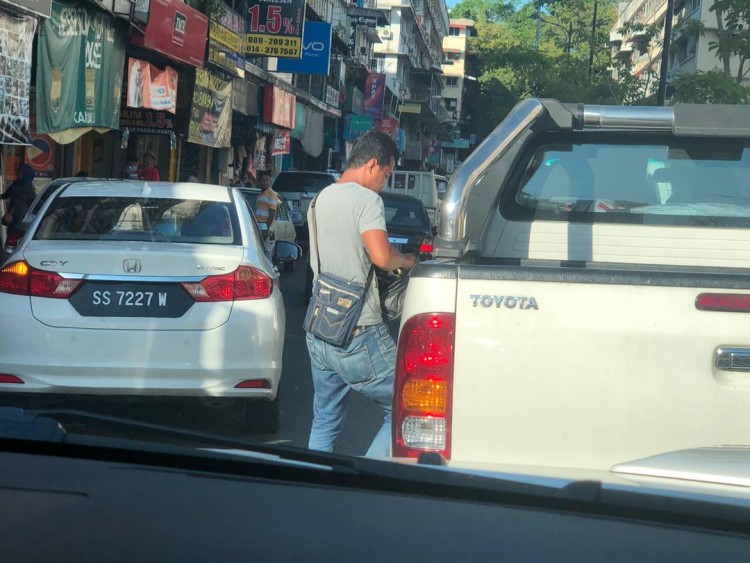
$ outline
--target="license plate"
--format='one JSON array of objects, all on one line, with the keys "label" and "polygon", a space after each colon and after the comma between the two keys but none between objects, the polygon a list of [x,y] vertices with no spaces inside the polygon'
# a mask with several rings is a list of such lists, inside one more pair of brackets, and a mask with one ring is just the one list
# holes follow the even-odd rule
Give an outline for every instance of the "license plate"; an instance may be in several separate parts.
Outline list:
[{"label": "license plate", "polygon": [[172,284],[127,283],[111,282],[87,282],[69,298],[69,302],[81,316],[102,317],[150,317],[177,318],[182,316],[192,305],[194,301],[180,285]]},{"label": "license plate", "polygon": [[393,244],[405,244],[408,242],[408,238],[391,236],[392,237],[388,237],[389,242]]}]

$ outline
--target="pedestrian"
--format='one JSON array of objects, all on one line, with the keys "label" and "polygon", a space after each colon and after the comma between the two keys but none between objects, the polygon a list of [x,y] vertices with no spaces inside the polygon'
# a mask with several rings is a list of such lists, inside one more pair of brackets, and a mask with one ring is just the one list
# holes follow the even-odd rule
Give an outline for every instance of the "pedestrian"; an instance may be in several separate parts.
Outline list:
[{"label": "pedestrian", "polygon": [[17,177],[0,196],[1,199],[9,201],[6,211],[2,218],[2,224],[8,227],[8,235],[10,236],[13,230],[18,230],[24,216],[37,195],[33,184],[33,180],[35,176],[35,170],[28,164],[22,164],[17,171]]},{"label": "pedestrian", "polygon": [[128,160],[125,169],[125,175],[126,179],[135,180],[139,180],[139,162],[137,156],[132,156],[128,158]]},{"label": "pedestrian", "polygon": [[259,180],[261,192],[256,200],[255,215],[257,221],[266,223],[270,231],[280,199],[278,195],[271,187],[271,178],[269,172],[263,171],[259,173]]},{"label": "pedestrian", "polygon": [[138,177],[139,180],[152,181],[160,181],[160,174],[158,169],[156,166],[156,160],[153,153],[146,151],[143,156],[143,167],[139,170]]},{"label": "pedestrian", "polygon": [[[361,137],[352,149],[346,169],[338,181],[320,191],[315,204],[315,226],[313,230],[312,207],[308,212],[307,219],[310,226],[310,260],[316,279],[318,275],[318,251],[321,271],[365,285],[372,265],[386,271],[412,267],[416,259],[414,255],[400,253],[388,241],[383,203],[378,194],[383,188],[399,156],[398,147],[388,135],[380,132],[369,132]],[[314,386],[313,419],[308,448],[332,452],[343,423],[347,394],[351,388],[369,398],[384,410],[384,421],[367,452],[367,456],[386,457],[390,455],[391,415],[396,356],[395,344],[382,317],[376,278],[373,275],[351,343],[344,347],[336,347],[307,333],[306,337]]]},{"label": "pedestrian", "polygon": [[198,175],[199,175],[199,169],[198,165],[193,165],[190,170],[190,175],[187,179],[187,182],[191,182],[196,183],[200,182]]}]

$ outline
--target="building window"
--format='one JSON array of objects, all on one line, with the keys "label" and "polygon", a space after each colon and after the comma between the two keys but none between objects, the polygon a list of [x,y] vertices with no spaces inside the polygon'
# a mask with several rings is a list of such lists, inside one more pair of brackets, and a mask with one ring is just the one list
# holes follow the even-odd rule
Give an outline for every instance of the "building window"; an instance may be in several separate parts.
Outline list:
[{"label": "building window", "polygon": [[443,54],[445,55],[445,59],[451,61],[456,61],[460,60],[462,54],[458,51],[447,51]]},{"label": "building window", "polygon": [[460,28],[458,27],[451,26],[449,29],[449,35],[452,36],[459,36],[460,34]]},{"label": "building window", "polygon": [[458,77],[453,76],[449,76],[447,77],[446,78],[446,87],[454,87],[458,86]]},{"label": "building window", "polygon": [[443,98],[445,106],[448,110],[455,110],[457,107],[457,99],[453,98]]}]

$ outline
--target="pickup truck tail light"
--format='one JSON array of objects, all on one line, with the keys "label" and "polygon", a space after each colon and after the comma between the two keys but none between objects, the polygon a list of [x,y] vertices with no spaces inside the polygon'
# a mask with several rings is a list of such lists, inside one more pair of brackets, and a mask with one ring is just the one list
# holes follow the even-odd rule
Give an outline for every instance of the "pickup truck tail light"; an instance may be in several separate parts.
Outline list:
[{"label": "pickup truck tail light", "polygon": [[709,293],[701,293],[696,299],[695,305],[698,310],[728,312],[750,312],[750,295],[746,294],[731,294]]},{"label": "pickup truck tail light", "polygon": [[451,451],[452,398],[455,315],[450,313],[427,313],[413,316],[403,326],[398,346],[394,400],[393,455],[399,457],[418,457],[420,453],[427,451],[437,452],[449,460]]}]

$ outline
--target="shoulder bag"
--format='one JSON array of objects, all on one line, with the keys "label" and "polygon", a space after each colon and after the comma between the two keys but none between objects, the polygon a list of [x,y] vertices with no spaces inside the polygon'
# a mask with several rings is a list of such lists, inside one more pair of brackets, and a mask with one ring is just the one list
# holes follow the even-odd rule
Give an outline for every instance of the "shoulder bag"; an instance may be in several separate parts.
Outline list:
[{"label": "shoulder bag", "polygon": [[303,329],[318,339],[337,347],[346,347],[350,344],[367,296],[374,273],[374,264],[371,268],[365,284],[349,281],[339,276],[322,271],[318,243],[315,206],[319,194],[311,201],[312,217],[312,229],[318,264],[318,273],[303,324]]}]

